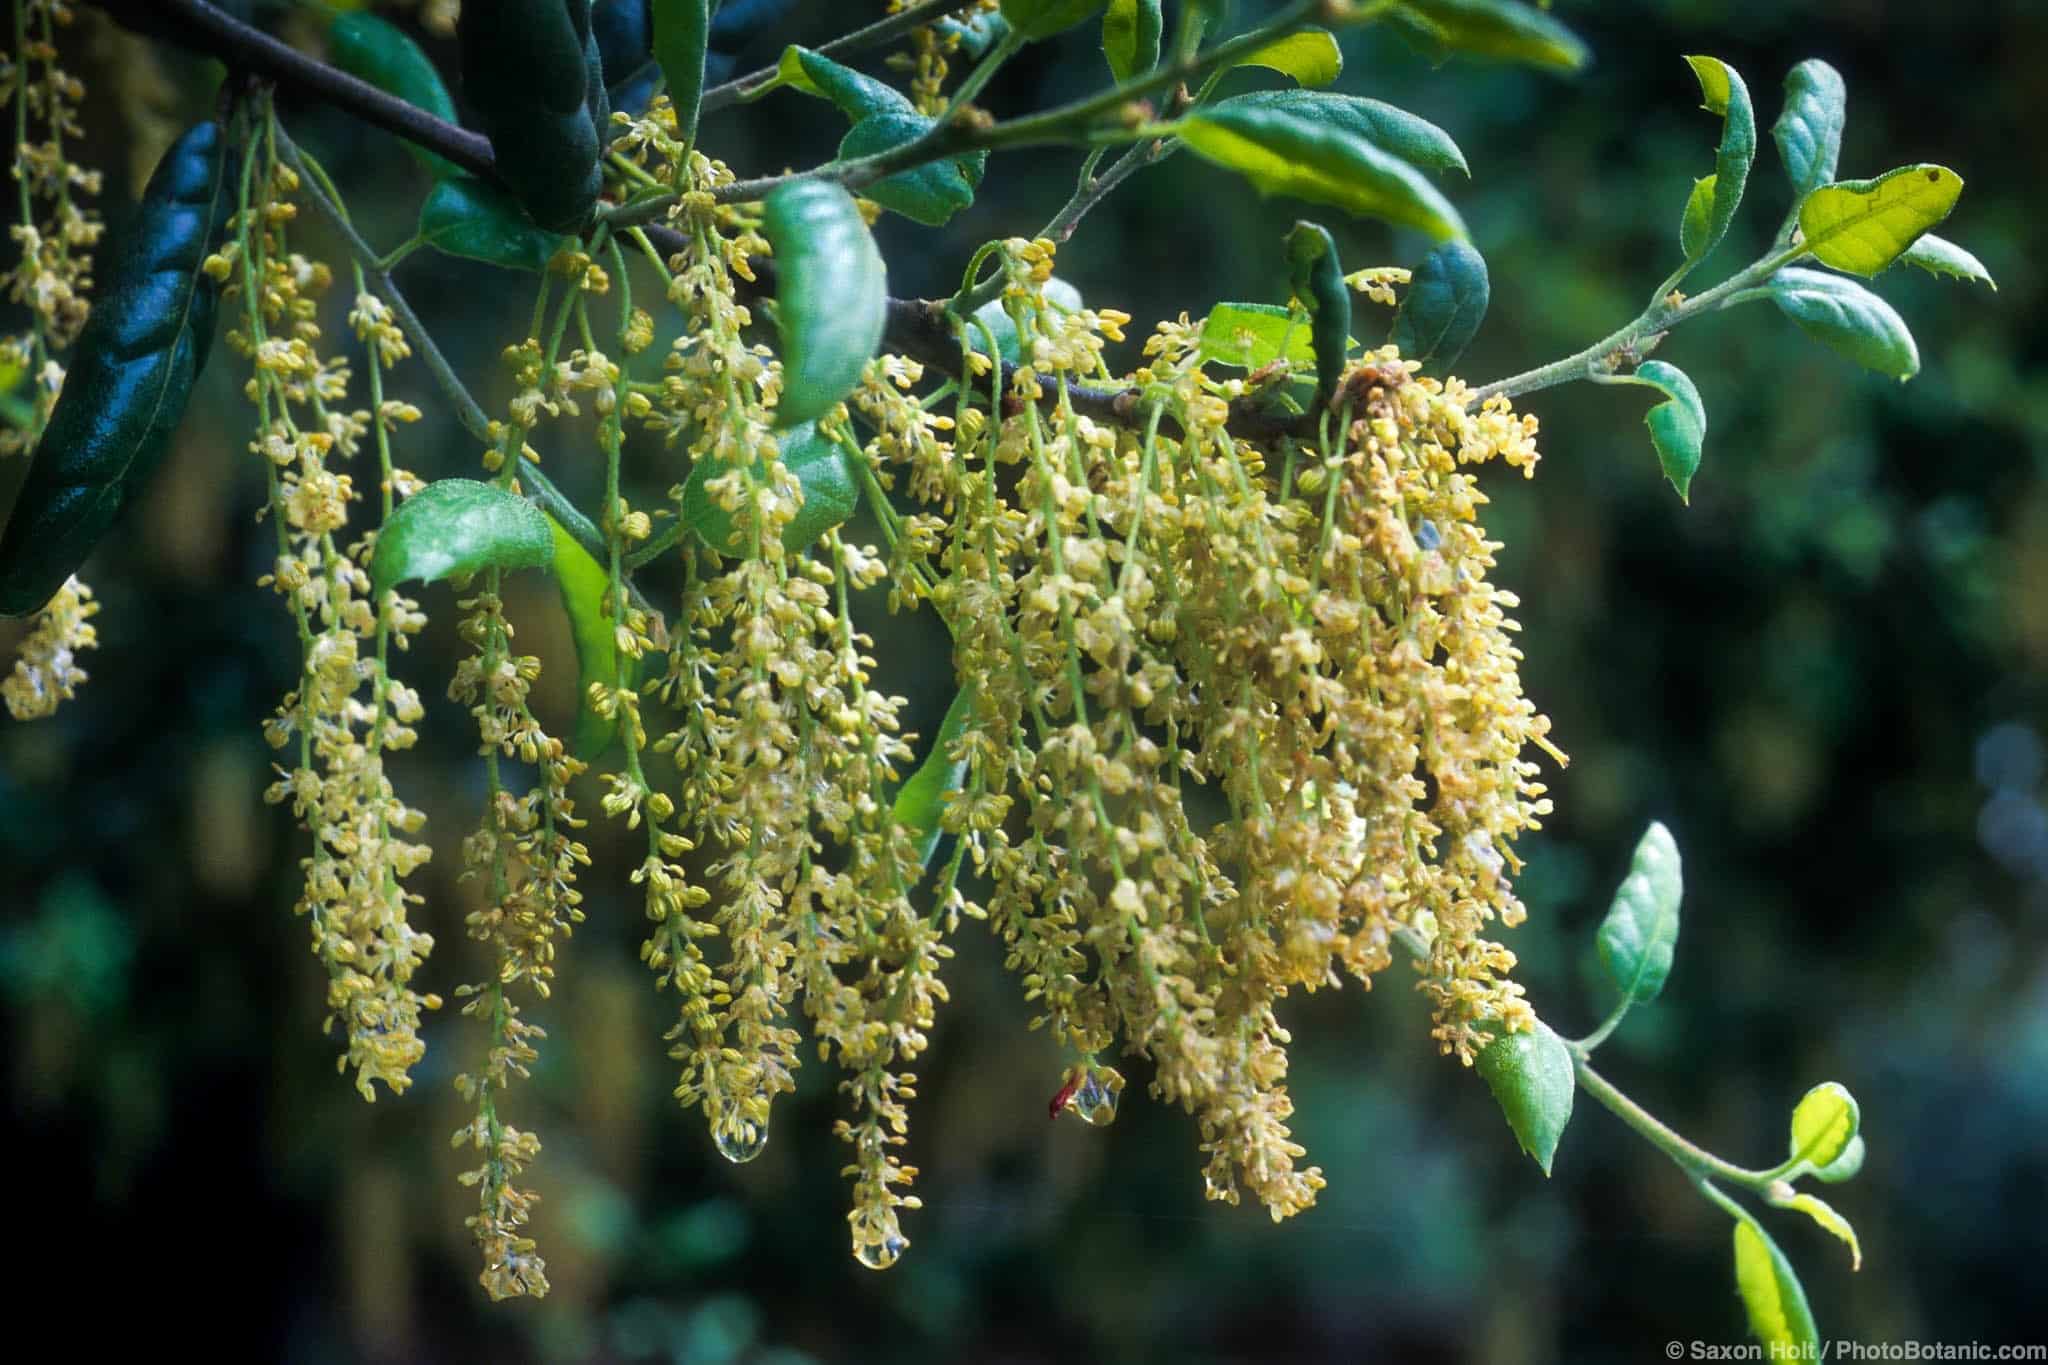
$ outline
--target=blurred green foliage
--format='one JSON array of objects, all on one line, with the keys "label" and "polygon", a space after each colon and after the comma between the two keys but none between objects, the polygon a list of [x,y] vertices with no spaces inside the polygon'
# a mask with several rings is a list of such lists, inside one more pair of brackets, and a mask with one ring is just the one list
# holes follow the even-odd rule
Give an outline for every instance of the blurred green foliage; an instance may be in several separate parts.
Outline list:
[{"label": "blurred green foliage", "polygon": [[[8,1142],[33,1234],[10,1245],[17,1301],[178,1325],[221,1356],[323,1359],[1474,1361],[1643,1361],[1671,1340],[1739,1341],[1724,1219],[1591,1105],[1538,1180],[1474,1077],[1433,1056],[1420,1003],[1398,987],[1293,1001],[1299,1135],[1331,1180],[1319,1207],[1285,1226],[1203,1201],[1188,1121],[1132,1092],[1110,1130],[1044,1120],[1063,1060],[1035,1033],[987,935],[963,933],[911,1140],[925,1204],[902,1267],[877,1276],[846,1256],[830,1083],[810,1067],[761,1160],[733,1168],[674,1104],[618,828],[593,827],[588,921],[569,948],[530,1107],[547,1150],[533,1171],[555,1293],[541,1304],[488,1308],[477,1288],[446,1136],[464,1117],[449,1080],[476,1038],[444,1010],[414,1092],[367,1108],[334,1072],[304,927],[289,915],[299,839],[258,797],[269,773],[257,726],[293,673],[288,620],[252,582],[269,561],[234,365],[215,365],[148,510],[89,574],[106,603],[89,687],[52,723],[0,728],[0,972]],[[1593,931],[1644,823],[1665,820],[1686,852],[1688,921],[1669,987],[1609,1044],[1604,1069],[1691,1136],[1735,1160],[1774,1160],[1792,1102],[1824,1076],[1861,1096],[1870,1161],[1835,1201],[1864,1234],[1864,1270],[1803,1219],[1773,1219],[1830,1339],[2040,1341],[2048,1198],[2048,835],[2039,737],[2048,730],[2048,392],[2038,240],[2048,16],[2027,0],[1949,8],[1885,1],[1558,3],[1596,57],[1578,79],[1459,63],[1437,71],[1380,31],[1347,34],[1344,88],[1413,108],[1457,137],[1474,178],[1446,185],[1492,267],[1492,313],[1459,366],[1475,383],[1570,352],[1632,315],[1676,258],[1679,213],[1716,135],[1682,55],[1709,51],[1744,72],[1767,124],[1788,66],[1821,55],[1849,80],[1845,176],[1938,159],[1969,182],[1947,231],[1991,267],[1998,294],[1897,270],[1877,282],[1917,332],[1925,369],[1905,388],[1854,369],[1763,307],[1702,320],[1662,349],[1698,380],[1712,423],[1689,509],[1669,493],[1642,429],[1643,394],[1581,385],[1536,396],[1546,458],[1534,482],[1488,478],[1505,582],[1523,594],[1527,685],[1575,763],[1552,780],[1559,814],[1528,856],[1522,976],[1547,1020],[1580,1033],[1606,1012]],[[1261,201],[1195,157],[1173,157],[1089,218],[1059,264],[1086,297],[1152,320],[1231,299],[1285,301],[1288,200]],[[1066,197],[1075,158],[1033,151],[996,158],[976,204],[939,231],[887,218],[878,229],[896,294],[948,293],[980,238],[1030,231]],[[464,718],[438,694],[457,650],[447,599],[402,673],[430,699],[421,747],[392,766],[443,845],[469,826],[482,790]],[[481,373],[523,321],[528,291],[487,266],[416,256],[399,276],[460,367]],[[335,114],[293,114],[378,244],[403,238],[427,181]],[[748,174],[829,157],[840,129],[794,96],[706,119],[706,144]],[[1077,95],[1104,75],[1087,27],[1015,62],[985,97],[999,111]],[[556,723],[573,713],[573,652],[550,587],[534,580],[509,605],[540,655]],[[441,982],[475,973],[452,845],[422,875]],[[1782,177],[1764,148],[1746,209],[1700,281],[1753,256],[1782,212]],[[1337,239],[1346,266],[1419,261],[1424,240],[1345,222]],[[429,477],[473,472],[453,421],[429,417],[404,460]],[[883,659],[929,659],[936,624],[871,616]],[[890,680],[935,728],[951,679],[911,671]],[[817,41],[844,24],[843,6],[806,3],[775,41]],[[103,99],[88,114],[119,202],[121,110]],[[117,88],[134,51],[100,46],[81,72],[94,90]],[[634,448],[647,487],[673,482],[656,448]],[[204,73],[168,62],[196,109]],[[597,470],[556,469],[587,502]],[[434,406],[409,366],[400,395]]]}]

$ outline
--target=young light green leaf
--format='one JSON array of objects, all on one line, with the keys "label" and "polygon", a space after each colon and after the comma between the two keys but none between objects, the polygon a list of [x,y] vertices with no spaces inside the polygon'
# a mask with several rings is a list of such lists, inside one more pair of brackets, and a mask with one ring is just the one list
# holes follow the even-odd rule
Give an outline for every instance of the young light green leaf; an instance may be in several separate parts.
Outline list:
[{"label": "young light green leaf", "polygon": [[1703,258],[1711,247],[1712,219],[1715,205],[1716,175],[1709,175],[1696,181],[1688,197],[1681,220],[1680,244],[1684,259],[1688,262],[1695,262]]},{"label": "young light green leaf", "polygon": [[1313,222],[1297,221],[1286,240],[1294,295],[1308,307],[1319,394],[1334,394],[1348,358],[1351,300],[1333,238],[1326,228]]},{"label": "young light green leaf", "polygon": [[[803,502],[793,519],[784,526],[781,539],[786,550],[795,553],[808,548],[827,532],[849,520],[859,502],[859,478],[848,451],[819,431],[813,420],[781,432],[779,459],[802,488]],[[730,465],[708,458],[694,466],[684,486],[682,510],[685,524],[713,549],[728,555],[746,554],[750,547],[740,541],[733,515],[709,486],[713,480],[730,473]]]},{"label": "young light green leaf", "polygon": [[1001,0],[1000,12],[1011,28],[1024,37],[1034,41],[1052,36],[1085,21],[1104,8],[1106,0]]},{"label": "young light green leaf", "polygon": [[1683,501],[1689,502],[1689,486],[1701,462],[1707,415],[1695,385],[1683,371],[1667,363],[1653,360],[1643,362],[1632,374],[1615,376],[1612,382],[1631,383],[1655,388],[1668,396],[1669,401],[1654,406],[1645,417],[1662,470]]},{"label": "young light green leaf", "polygon": [[1836,1082],[1826,1082],[1811,1089],[1796,1106],[1791,1121],[1790,1154],[1792,1159],[1816,1170],[1827,1167],[1841,1158],[1857,1135],[1860,1124],[1860,1108],[1848,1090]]},{"label": "young light green leaf", "polygon": [[1453,240],[1434,249],[1415,270],[1392,325],[1390,338],[1406,359],[1448,372],[1476,333],[1486,313],[1490,296],[1489,274],[1483,256],[1467,242]]},{"label": "young light green leaf", "polygon": [[1956,172],[1935,164],[1904,166],[1870,180],[1836,182],[1814,189],[1801,204],[1799,218],[1804,245],[1821,264],[1868,278],[1889,266],[1924,232],[1949,216],[1964,184]]},{"label": "young light green leaf", "polygon": [[[986,150],[935,160],[895,174],[865,187],[861,193],[884,207],[927,226],[941,226],[972,203],[986,164]],[[877,112],[859,121],[845,136],[838,149],[839,158],[845,160],[887,152],[927,134],[935,121],[912,111]]]},{"label": "young light green leaf", "polygon": [[1819,1198],[1810,1194],[1796,1193],[1785,1199],[1773,1199],[1772,1204],[1805,1213],[1817,1224],[1844,1242],[1850,1249],[1852,1256],[1852,1270],[1860,1270],[1861,1256],[1859,1239],[1848,1220]]},{"label": "young light green leaf", "polygon": [[974,689],[971,683],[960,688],[949,705],[925,760],[902,785],[893,803],[894,819],[915,841],[921,865],[928,866],[943,834],[939,824],[949,796],[960,788],[968,767],[966,760],[955,757],[952,750],[974,716]]},{"label": "young light green leaf", "polygon": [[1322,87],[1333,83],[1343,71],[1343,56],[1334,35],[1321,28],[1308,28],[1281,36],[1236,60],[1232,66],[1258,66],[1276,71],[1293,79],[1302,87]]},{"label": "young light green leaf", "polygon": [[511,195],[477,178],[461,176],[438,180],[422,206],[418,230],[422,240],[443,253],[516,270],[541,273],[568,238],[536,226]]},{"label": "young light green leaf", "polygon": [[1734,1256],[1737,1287],[1746,1311],[1751,1332],[1775,1359],[1819,1360],[1819,1333],[1801,1285],[1787,1258],[1756,1222],[1745,1215],[1734,1226]]},{"label": "young light green leaf", "polygon": [[773,192],[764,204],[763,231],[773,250],[778,272],[778,316],[785,376],[778,420],[792,426],[824,415],[854,387],[880,343],[887,307],[885,264],[853,199],[842,187],[826,181],[796,181]]},{"label": "young light green leaf", "polygon": [[1457,53],[1573,70],[1583,67],[1590,53],[1583,41],[1557,21],[1536,8],[1511,0],[1406,0],[1391,16],[1438,61]]},{"label": "young light green leaf", "polygon": [[1693,55],[1686,58],[1700,84],[1706,109],[1723,117],[1724,126],[1716,154],[1716,164],[1706,234],[1696,255],[1690,247],[1686,251],[1687,260],[1703,259],[1725,236],[1740,204],[1755,151],[1755,121],[1751,100],[1742,78],[1731,66],[1713,57]]},{"label": "young light green leaf", "polygon": [[1661,822],[1652,822],[1636,847],[1629,871],[1619,886],[1598,934],[1598,952],[1604,967],[1624,998],[1633,1003],[1646,1003],[1658,997],[1671,971],[1679,929],[1683,886],[1680,854],[1671,833]]},{"label": "young light green leaf", "polygon": [[617,718],[600,715],[592,705],[588,689],[593,681],[613,686],[619,674],[615,621],[603,608],[610,584],[608,571],[552,517],[546,518],[553,544],[552,571],[563,608],[569,621],[578,663],[578,710],[571,742],[571,753],[586,762],[593,762],[614,742]]},{"label": "young light green leaf", "polygon": [[[1005,363],[1013,365],[1020,363],[1020,344],[1016,325],[1003,306],[1001,299],[993,299],[976,309],[974,316],[986,323],[995,337],[998,354]],[[1083,307],[1082,296],[1070,282],[1055,276],[1044,282],[1043,293],[1046,301],[1071,312],[1077,312]],[[986,351],[979,327],[969,327],[968,334],[970,344],[977,350]]]},{"label": "young light green leaf", "polygon": [[1157,66],[1161,50],[1162,20],[1160,0],[1110,0],[1102,20],[1102,47],[1114,78],[1120,84]]},{"label": "young light green leaf", "polygon": [[1523,1151],[1536,1160],[1547,1177],[1550,1173],[1555,1150],[1570,1117],[1576,1082],[1570,1053],[1563,1040],[1539,1021],[1531,1032],[1501,1035],[1480,1052],[1476,1066],[1503,1112]]},{"label": "young light green leaf", "polygon": [[1914,241],[1899,258],[1901,262],[1915,266],[1933,275],[1950,277],[1969,282],[1982,282],[1996,291],[1997,286],[1987,269],[1972,253],[1954,243],[1927,232]]},{"label": "young light green leaf", "polygon": [[1789,267],[1776,272],[1766,287],[1777,306],[1809,335],[1864,367],[1903,381],[1917,373],[1920,363],[1915,342],[1903,318],[1884,299],[1851,279],[1825,272]]},{"label": "young light green leaf", "polygon": [[665,81],[678,123],[677,139],[685,143],[694,142],[705,78],[706,55],[712,11],[716,5],[710,0],[651,0],[652,51]]},{"label": "young light green leaf", "polygon": [[1381,149],[1422,168],[1439,172],[1452,168],[1469,177],[1470,171],[1460,149],[1443,128],[1397,107],[1364,97],[1295,89],[1256,91],[1219,101],[1213,109],[1273,109],[1347,131]]},{"label": "young light green leaf", "polygon": [[1286,194],[1421,230],[1439,240],[1467,235],[1464,224],[1454,208],[1420,171],[1354,133],[1281,108],[1250,106],[1228,101],[1185,118],[1177,127],[1182,138],[1199,156],[1244,175],[1262,195]]},{"label": "young light green leaf", "polygon": [[1810,58],[1794,67],[1785,80],[1785,106],[1772,132],[1796,196],[1803,196],[1835,177],[1846,114],[1846,87],[1840,74],[1825,61]]},{"label": "young light green leaf", "polygon": [[1865,1158],[1866,1148],[1864,1138],[1859,1134],[1851,1140],[1834,1161],[1811,1172],[1814,1178],[1825,1183],[1841,1183],[1853,1178],[1860,1172]]},{"label": "young light green leaf", "polygon": [[1249,370],[1260,369],[1284,357],[1295,368],[1308,369],[1314,366],[1314,351],[1308,323],[1288,308],[1262,303],[1221,303],[1214,306],[1203,324],[1200,346],[1204,360]]},{"label": "young light green leaf", "polygon": [[398,506],[379,532],[369,567],[373,591],[380,597],[384,591],[407,579],[430,583],[452,576],[467,576],[488,568],[511,569],[549,566],[554,544],[545,515],[523,497],[496,485],[468,479],[452,478],[430,483]]}]

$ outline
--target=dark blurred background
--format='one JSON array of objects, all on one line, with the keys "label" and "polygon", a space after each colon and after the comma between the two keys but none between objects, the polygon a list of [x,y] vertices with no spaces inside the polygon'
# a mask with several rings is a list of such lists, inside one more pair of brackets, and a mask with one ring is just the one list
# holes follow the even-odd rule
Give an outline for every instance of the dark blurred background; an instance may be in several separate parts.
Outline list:
[{"label": "dark blurred background", "polygon": [[[556,1288],[543,1303],[485,1303],[446,1135],[465,1117],[449,1079],[477,1050],[476,1030],[444,1010],[411,1093],[363,1105],[319,1032],[323,979],[290,908],[302,835],[258,797],[270,774],[257,725],[294,677],[288,619],[253,581],[269,564],[236,358],[221,348],[146,511],[87,568],[105,604],[90,686],[51,723],[0,725],[0,1084],[14,1191],[8,1297],[80,1336],[175,1336],[218,1358],[691,1361],[1647,1361],[1675,1341],[1742,1340],[1726,1223],[1667,1162],[1584,1097],[1547,1182],[1518,1151],[1479,1081],[1435,1054],[1407,974],[1289,1004],[1299,1135],[1331,1181],[1318,1208],[1286,1224],[1203,1201],[1192,1121],[1143,1097],[1144,1064],[1112,1129],[1044,1119],[1060,1070],[984,929],[965,926],[914,1116],[909,1159],[922,1169],[905,1262],[876,1275],[848,1255],[830,1069],[807,1066],[758,1162],[730,1166],[670,1097],[666,1011],[635,956],[644,923],[618,828],[592,824],[587,922],[566,952],[538,1073],[508,1104],[544,1141],[535,1226]],[[1877,282],[1917,332],[1925,370],[1905,387],[1850,367],[1761,304],[1690,324],[1659,353],[1694,375],[1711,417],[1690,509],[1659,478],[1636,391],[1572,387],[1535,396],[1546,457],[1534,482],[1488,471],[1504,581],[1522,594],[1527,686],[1575,761],[1551,777],[1558,814],[1524,849],[1530,922],[1510,937],[1537,1008],[1574,1034],[1604,1013],[1592,933],[1646,821],[1667,821],[1686,857],[1686,916],[1673,980],[1603,1051],[1604,1071],[1680,1130],[1745,1165],[1776,1161],[1791,1104],[1825,1078],[1860,1097],[1870,1156],[1860,1179],[1826,1193],[1863,1234],[1864,1269],[1803,1219],[1771,1215],[1829,1340],[2044,1342],[2048,1219],[2048,809],[2048,404],[2038,239],[2048,21],[2031,0],[1940,7],[1886,0],[1559,2],[1596,57],[1576,79],[1458,61],[1438,70],[1379,30],[1347,34],[1344,89],[1400,103],[1444,125],[1465,149],[1474,179],[1449,187],[1493,269],[1492,316],[1460,368],[1476,383],[1573,351],[1634,313],[1674,260],[1678,211],[1718,136],[1681,56],[1718,54],[1745,74],[1767,131],[1789,66],[1821,55],[1849,81],[1844,176],[1939,160],[1968,185],[1945,232],[1987,262],[1999,292],[1895,269]],[[1150,321],[1229,299],[1285,301],[1281,234],[1301,211],[1184,156],[1145,174],[1087,220],[1060,265],[1087,298]],[[472,730],[443,690],[456,647],[450,593],[434,591],[430,633],[399,669],[429,700],[421,749],[393,764],[400,793],[429,812],[430,989],[477,978],[456,847],[479,807]],[[89,21],[73,32],[115,225],[148,163],[152,127],[205,108],[206,69],[181,57],[153,65]],[[977,204],[942,231],[883,223],[895,294],[948,293],[980,239],[1031,232],[1066,197],[1078,157],[1044,150],[997,158]],[[421,254],[399,276],[464,368],[482,374],[531,306],[526,280]],[[310,107],[290,113],[380,247],[405,239],[425,181],[378,138]],[[823,105],[786,94],[708,121],[705,145],[749,175],[828,156],[842,125]],[[1079,94],[1105,78],[1092,27],[1021,57],[986,96],[999,115]],[[512,612],[550,667],[544,704],[565,729],[574,669],[548,587],[525,583]],[[1765,133],[1744,216],[1700,283],[1750,260],[1784,211],[1783,177]],[[439,416],[417,427],[400,460],[429,478],[473,471],[471,444]],[[1327,213],[1349,266],[1414,263],[1424,242]],[[881,6],[813,0],[751,54],[829,35]],[[933,722],[951,679],[908,662],[887,679]],[[930,623],[869,619],[892,661],[929,657]],[[556,476],[588,494],[596,473],[558,431]],[[646,489],[674,481],[657,449],[634,449]],[[398,387],[431,408],[420,373]]]}]

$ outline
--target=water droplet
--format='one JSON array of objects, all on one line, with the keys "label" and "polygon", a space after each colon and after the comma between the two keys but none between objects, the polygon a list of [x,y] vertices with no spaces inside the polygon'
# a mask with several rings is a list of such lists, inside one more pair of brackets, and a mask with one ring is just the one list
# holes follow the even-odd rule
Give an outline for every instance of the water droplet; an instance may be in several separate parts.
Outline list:
[{"label": "water droplet", "polygon": [[872,1270],[886,1270],[895,1264],[910,1245],[908,1239],[897,1233],[892,1232],[883,1236],[879,1241],[856,1243],[853,1254],[859,1263]]},{"label": "water droplet", "polygon": [[1106,1126],[1116,1118],[1118,1101],[1123,1084],[1123,1078],[1111,1068],[1092,1069],[1083,1077],[1070,1102],[1069,1106],[1075,1115],[1093,1126]]},{"label": "water droplet", "polygon": [[757,1125],[739,1118],[725,1120],[714,1132],[714,1143],[720,1154],[733,1163],[740,1164],[751,1161],[761,1154],[769,1140],[766,1125]]},{"label": "water droplet", "polygon": [[1432,520],[1424,518],[1418,525],[1415,532],[1416,543],[1424,552],[1437,550],[1442,545],[1442,536],[1439,529]]}]

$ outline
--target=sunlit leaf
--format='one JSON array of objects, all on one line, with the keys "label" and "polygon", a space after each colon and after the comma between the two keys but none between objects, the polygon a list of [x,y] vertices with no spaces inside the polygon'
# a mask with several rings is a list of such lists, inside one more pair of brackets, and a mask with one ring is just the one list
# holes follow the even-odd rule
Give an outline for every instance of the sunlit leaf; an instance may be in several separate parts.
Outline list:
[{"label": "sunlit leaf", "polygon": [[1775,304],[1811,336],[1864,367],[1900,380],[1911,378],[1920,368],[1917,346],[1904,319],[1884,299],[1853,280],[1825,272],[1788,267],[1776,273],[1766,286]]},{"label": "sunlit leaf", "polygon": [[1537,8],[1512,0],[1406,0],[1392,14],[1403,30],[1438,61],[1458,53],[1570,70],[1584,66],[1589,54],[1586,45],[1569,29]]},{"label": "sunlit leaf", "polygon": [[572,754],[591,763],[610,746],[616,734],[616,717],[601,716],[590,702],[589,687],[592,682],[615,685],[618,675],[618,653],[614,618],[603,610],[610,583],[608,571],[551,516],[547,519],[553,543],[552,571],[564,611],[570,623],[578,664],[578,710],[572,738]]},{"label": "sunlit leaf", "polygon": [[1316,361],[1308,321],[1285,307],[1259,303],[1222,303],[1214,306],[1203,324],[1200,345],[1204,360],[1249,370],[1261,369],[1284,356],[1295,369],[1310,370]]},{"label": "sunlit leaf", "polygon": [[1927,232],[1914,241],[1899,258],[1900,262],[1912,265],[1936,276],[1946,276],[1969,282],[1982,282],[1996,291],[1997,286],[1987,269],[1972,253],[1954,243]]},{"label": "sunlit leaf", "polygon": [[1860,1172],[1865,1159],[1866,1147],[1864,1138],[1859,1133],[1843,1148],[1841,1154],[1828,1164],[1812,1171],[1813,1177],[1825,1183],[1840,1183],[1851,1179]]},{"label": "sunlit leaf", "polygon": [[1687,260],[1701,259],[1723,239],[1740,205],[1755,152],[1755,119],[1746,85],[1733,67],[1713,57],[1694,55],[1686,58],[1700,85],[1706,109],[1723,117],[1723,132],[1716,151],[1716,164],[1705,236],[1697,243],[1698,251],[1686,248]]},{"label": "sunlit leaf", "polygon": [[1819,1335],[1801,1285],[1786,1256],[1752,1219],[1739,1219],[1734,1226],[1734,1254],[1737,1288],[1744,1305],[1751,1332],[1774,1358],[1792,1360],[1819,1360]]},{"label": "sunlit leaf", "polygon": [[1570,1117],[1576,1084],[1571,1056],[1565,1043],[1539,1021],[1532,1031],[1499,1036],[1478,1054],[1477,1068],[1493,1094],[1523,1150],[1549,1175],[1557,1145]]},{"label": "sunlit leaf", "polygon": [[1236,59],[1234,66],[1258,66],[1276,71],[1293,79],[1302,87],[1322,87],[1333,83],[1343,71],[1343,55],[1333,34],[1319,28],[1308,28],[1284,35]]},{"label": "sunlit leaf", "polygon": [[1812,1088],[1796,1106],[1791,1120],[1790,1157],[1815,1169],[1825,1168],[1841,1158],[1858,1134],[1860,1109],[1850,1092],[1838,1083],[1826,1082]]},{"label": "sunlit leaf", "polygon": [[1652,822],[1636,847],[1629,870],[1620,885],[1598,933],[1598,951],[1603,965],[1625,999],[1644,1004],[1658,997],[1671,970],[1679,929],[1683,886],[1680,854],[1669,829],[1660,822]]},{"label": "sunlit leaf", "polygon": [[1350,132],[1381,149],[1422,168],[1440,172],[1452,168],[1469,177],[1469,169],[1460,149],[1444,129],[1407,111],[1376,100],[1321,91],[1282,89],[1247,93],[1219,101],[1212,109],[1273,109]]},{"label": "sunlit leaf", "polygon": [[1774,1201],[1778,1206],[1805,1213],[1818,1225],[1844,1242],[1852,1253],[1852,1270],[1860,1270],[1861,1261],[1860,1242],[1852,1226],[1847,1219],[1822,1200],[1812,1194],[1798,1193],[1782,1201]]},{"label": "sunlit leaf", "polygon": [[379,532],[369,567],[373,590],[377,594],[410,579],[430,583],[452,576],[469,576],[488,568],[511,569],[548,566],[552,558],[553,540],[546,517],[524,498],[498,485],[453,477],[429,484],[398,505]]},{"label": "sunlit leaf", "polygon": [[1114,78],[1120,84],[1156,66],[1160,57],[1162,28],[1161,0],[1110,0],[1102,20],[1102,47]]},{"label": "sunlit leaf", "polygon": [[1874,275],[1893,263],[1918,237],[1950,214],[1964,185],[1958,174],[1940,165],[1921,164],[1902,167],[1870,180],[1836,182],[1814,189],[1801,204],[1799,219],[1805,247],[1824,265],[1864,277]]}]

